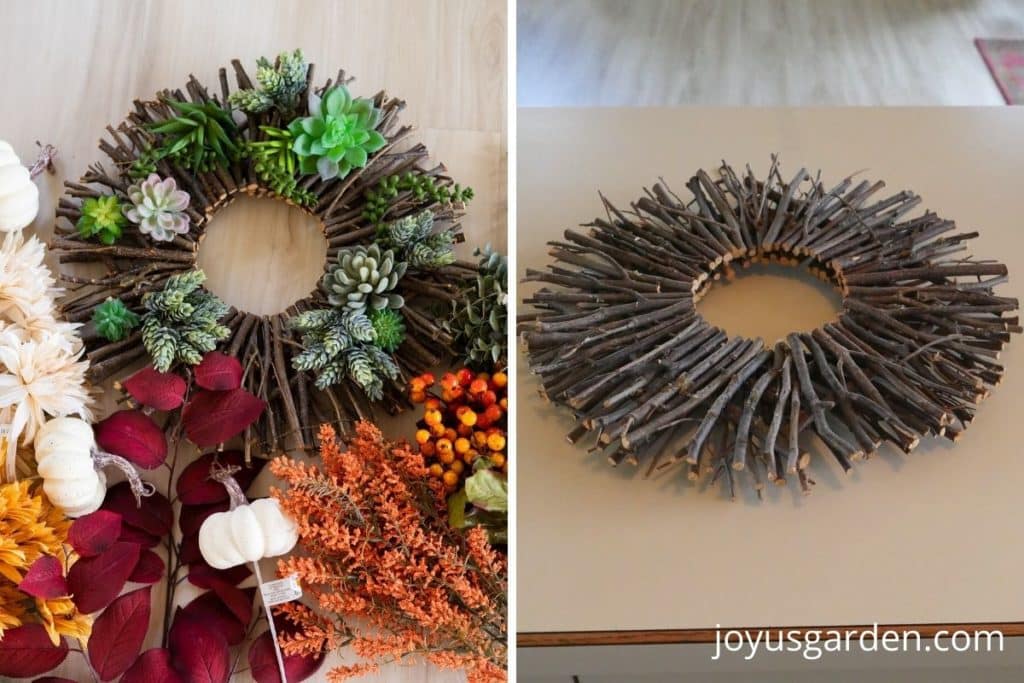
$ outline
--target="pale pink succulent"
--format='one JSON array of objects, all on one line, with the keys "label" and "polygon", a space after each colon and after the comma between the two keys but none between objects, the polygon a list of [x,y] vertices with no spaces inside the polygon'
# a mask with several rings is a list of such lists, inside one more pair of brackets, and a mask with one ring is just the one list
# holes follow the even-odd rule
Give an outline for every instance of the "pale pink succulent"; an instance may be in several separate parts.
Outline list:
[{"label": "pale pink succulent", "polygon": [[157,241],[172,241],[176,234],[186,234],[190,227],[190,220],[186,210],[190,200],[189,194],[178,189],[174,178],[161,179],[159,175],[154,173],[141,183],[129,187],[127,194],[132,205],[122,208],[126,218],[140,226],[140,231]]}]

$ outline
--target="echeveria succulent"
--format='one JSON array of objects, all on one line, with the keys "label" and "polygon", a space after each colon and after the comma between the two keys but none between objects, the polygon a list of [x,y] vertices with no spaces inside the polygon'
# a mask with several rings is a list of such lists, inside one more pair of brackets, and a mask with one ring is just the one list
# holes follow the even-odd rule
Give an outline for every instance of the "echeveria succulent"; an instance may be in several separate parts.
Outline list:
[{"label": "echeveria succulent", "polygon": [[390,250],[382,251],[379,245],[373,244],[368,247],[359,246],[342,249],[337,256],[337,261],[324,276],[323,285],[332,306],[341,307],[357,312],[386,308],[399,309],[405,304],[403,298],[393,291],[408,267],[405,262],[397,262],[394,253]]},{"label": "echeveria succulent", "polygon": [[146,180],[128,188],[128,196],[133,205],[122,208],[126,218],[140,226],[140,231],[157,241],[172,241],[176,234],[185,234],[189,231],[190,219],[186,211],[190,198],[189,194],[178,189],[174,178],[161,179],[156,173],[149,175]]},{"label": "echeveria succulent", "polygon": [[91,197],[84,200],[81,207],[81,215],[76,224],[79,234],[85,238],[96,236],[103,244],[112,245],[121,237],[123,228],[127,221],[121,212],[121,204],[115,196],[109,195],[100,197]]},{"label": "echeveria succulent", "polygon": [[288,128],[294,137],[293,150],[300,160],[300,170],[304,174],[318,173],[323,180],[346,177],[353,168],[361,168],[367,164],[368,156],[386,145],[385,137],[375,130],[380,120],[380,113],[370,100],[361,98],[353,99],[345,86],[338,85],[327,90],[321,98],[311,92],[309,98],[310,116],[292,121]]}]

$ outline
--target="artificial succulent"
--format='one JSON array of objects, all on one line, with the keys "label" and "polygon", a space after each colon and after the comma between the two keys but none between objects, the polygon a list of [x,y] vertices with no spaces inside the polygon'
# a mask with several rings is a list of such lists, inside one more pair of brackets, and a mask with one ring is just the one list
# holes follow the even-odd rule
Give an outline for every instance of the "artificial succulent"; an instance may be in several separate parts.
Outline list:
[{"label": "artificial succulent", "polygon": [[400,312],[390,308],[383,308],[370,311],[368,315],[374,331],[374,344],[387,352],[392,353],[400,346],[405,337],[405,329],[404,318]]},{"label": "artificial succulent", "polygon": [[217,343],[230,335],[230,330],[217,322],[228,312],[228,306],[216,296],[200,288],[206,276],[201,270],[193,270],[170,277],[162,291],[146,293],[141,300],[146,311],[142,317],[142,335],[143,343],[153,361],[154,369],[166,373],[176,361],[196,366],[200,363],[204,354],[215,349]]},{"label": "artificial succulent", "polygon": [[295,175],[299,165],[297,156],[292,149],[294,139],[290,131],[270,126],[261,126],[260,130],[263,134],[264,140],[244,142],[242,155],[253,160],[253,167],[260,180],[273,192],[302,206],[310,207],[316,204],[317,198],[315,194],[299,186]]},{"label": "artificial succulent", "polygon": [[240,90],[229,95],[228,102],[231,106],[250,114],[258,114],[273,108],[285,115],[293,113],[298,106],[301,94],[305,90],[308,67],[300,49],[296,49],[293,53],[281,52],[274,63],[262,56],[257,60],[256,81],[258,87]]},{"label": "artificial succulent", "polygon": [[480,257],[477,276],[474,282],[465,288],[461,300],[453,302],[451,314],[445,325],[446,329],[455,336],[456,345],[462,349],[466,365],[478,369],[486,369],[495,365],[504,365],[507,361],[507,261],[505,255],[492,251],[488,245],[484,250],[477,249],[474,253]]},{"label": "artificial succulent", "polygon": [[291,358],[294,369],[316,373],[315,385],[322,390],[348,378],[354,382],[374,401],[382,398],[385,379],[396,379],[399,373],[398,367],[388,353],[375,345],[376,331],[370,319],[365,313],[341,309],[317,309],[302,313],[289,321],[289,327],[302,333],[303,351]]},{"label": "artificial succulent", "polygon": [[417,214],[404,217],[378,227],[377,232],[377,241],[384,247],[392,250],[413,269],[428,270],[439,268],[454,262],[453,242],[455,238],[449,229],[433,234],[434,216],[430,210],[424,210]]},{"label": "artificial succulent", "polygon": [[148,152],[151,161],[168,158],[193,171],[209,171],[226,166],[239,159],[241,149],[234,139],[238,130],[231,113],[212,101],[201,104],[179,101],[168,98],[163,101],[179,114],[167,120],[147,125],[149,131],[162,136],[161,144]]},{"label": "artificial succulent", "polygon": [[324,180],[346,177],[352,169],[366,166],[369,155],[385,146],[386,141],[382,134],[375,130],[380,121],[380,113],[371,100],[360,98],[353,99],[344,85],[338,85],[327,90],[321,98],[311,92],[309,98],[309,116],[292,121],[287,128],[294,137],[292,149],[299,158],[301,172],[306,175],[317,173]]},{"label": "artificial succulent", "polygon": [[427,202],[445,207],[455,205],[464,206],[474,197],[474,190],[470,187],[463,187],[457,183],[450,186],[439,182],[435,176],[407,171],[400,174],[391,174],[380,179],[375,187],[367,190],[365,194],[366,203],[363,213],[364,219],[375,224],[380,223],[393,204],[402,192],[409,192],[412,198],[421,205]]},{"label": "artificial succulent", "polygon": [[159,175],[152,173],[145,181],[129,186],[127,195],[132,205],[122,207],[125,217],[132,222],[138,224],[141,232],[156,241],[172,241],[176,235],[189,233],[190,219],[187,210],[190,199],[189,194],[179,189],[174,178],[161,179]]},{"label": "artificial succulent", "polygon": [[116,196],[108,195],[99,197],[91,197],[84,200],[81,207],[81,214],[76,224],[77,229],[80,235],[85,238],[95,237],[104,244],[112,246],[122,235],[123,227],[128,223],[122,212],[122,205]]},{"label": "artificial succulent", "polygon": [[393,251],[383,249],[375,243],[369,246],[358,246],[341,249],[337,255],[337,262],[329,268],[322,281],[322,285],[332,306],[343,308],[356,312],[386,308],[399,309],[405,304],[403,298],[394,291],[399,281],[406,271],[407,263],[397,260]]},{"label": "artificial succulent", "polygon": [[110,341],[115,342],[125,339],[131,330],[138,326],[140,319],[138,315],[133,312],[119,299],[109,297],[103,302],[97,306],[93,313],[92,320],[98,334]]}]

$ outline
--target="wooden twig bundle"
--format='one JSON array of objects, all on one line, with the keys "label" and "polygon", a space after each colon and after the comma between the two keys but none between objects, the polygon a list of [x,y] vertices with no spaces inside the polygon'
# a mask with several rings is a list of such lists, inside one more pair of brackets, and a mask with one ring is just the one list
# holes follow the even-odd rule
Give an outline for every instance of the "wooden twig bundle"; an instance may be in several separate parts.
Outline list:
[{"label": "wooden twig bundle", "polygon": [[[716,179],[701,169],[686,185],[694,197],[685,202],[661,181],[624,211],[602,198],[608,216],[590,223],[586,232],[566,230],[564,240],[550,243],[554,263],[545,271],[527,269],[525,281],[549,283],[525,301],[538,311],[520,318],[520,332],[544,397],[574,410],[577,426],[567,437],[572,444],[590,434],[611,463],[645,464],[647,474],[681,464],[691,480],[722,478],[735,496],[735,471],[748,471],[759,494],[765,482],[795,480],[805,492],[813,482],[806,473],[813,453],[825,452],[845,470],[889,441],[908,453],[928,434],[956,440],[972,420],[979,403],[1001,379],[1000,351],[1019,327],[1016,299],[998,296],[994,288],[1008,277],[1005,264],[974,259],[966,251],[966,242],[978,234],[957,232],[955,224],[930,212],[903,220],[921,201],[910,191],[875,200],[884,184],[848,179],[829,189],[802,169],[786,182],[774,158],[766,181],[758,180],[748,166],[742,176],[724,162]],[[763,341],[730,336],[704,321],[694,306],[712,283],[739,263],[766,260],[805,266],[835,284],[845,302],[838,320],[808,333],[793,333],[768,348]],[[810,434],[817,435],[818,448],[810,447]]]},{"label": "wooden twig bundle", "polygon": [[[127,231],[117,244],[108,246],[80,236],[76,228],[84,198],[113,194],[124,199],[128,185],[127,170],[156,140],[146,126],[175,116],[166,98],[201,104],[212,102],[225,107],[231,91],[226,68],[219,69],[220,94],[212,94],[192,75],[184,90],[162,91],[155,101],[134,101],[134,109],[118,127],[107,126],[108,139],[100,140],[99,147],[114,164],[113,171],[96,162],[78,182],[65,182],[67,191],[58,204],[56,232],[50,246],[61,264],[87,263],[102,266],[102,274],[90,277],[64,271],[59,278],[68,290],[60,305],[69,321],[88,323],[96,307],[109,297],[118,298],[136,313],[142,313],[142,295],[162,289],[171,276],[195,268],[198,249],[213,216],[240,196],[268,196],[287,201],[260,182],[252,160],[244,159],[211,171],[192,171],[169,157],[156,161],[157,172],[190,193],[191,232],[156,246],[137,231]],[[220,345],[221,350],[240,359],[245,370],[243,386],[268,404],[258,422],[247,431],[246,450],[273,454],[288,445],[306,449],[313,448],[318,425],[330,422],[347,434],[357,420],[373,419],[373,404],[347,381],[322,391],[314,388],[312,376],[292,369],[291,358],[301,351],[299,334],[288,329],[287,320],[302,311],[329,306],[323,293],[318,289],[277,315],[262,316],[234,309],[221,321],[231,329],[231,337]],[[444,165],[424,168],[428,153],[424,145],[405,142],[413,129],[397,122],[404,103],[381,92],[372,98],[381,120],[376,129],[388,140],[385,147],[345,177],[324,181],[313,175],[302,181],[302,187],[317,196],[311,209],[287,202],[317,217],[328,243],[327,269],[340,248],[373,241],[377,227],[365,218],[366,193],[384,177],[409,171],[434,177],[438,187],[452,186]],[[408,404],[404,389],[406,379],[436,365],[451,353],[452,339],[435,319],[435,308],[458,298],[464,281],[475,276],[476,264],[459,262],[433,271],[410,274],[404,281],[406,339],[394,355],[402,375],[386,383],[382,404],[388,412],[397,412]],[[138,332],[119,342],[108,341],[89,323],[82,330],[93,383],[124,375],[148,358]],[[431,208],[438,221],[458,234],[461,206],[441,207],[405,191],[393,199],[388,211],[390,220]],[[239,126],[239,141],[258,141],[266,138],[260,126],[283,126],[281,115],[272,109],[260,114],[249,114]],[[239,89],[254,85],[239,61],[231,62]],[[342,71],[315,92],[353,80]],[[312,88],[313,64],[308,65],[307,86]],[[297,115],[308,114],[304,95]],[[250,272],[240,277],[260,277]]]}]

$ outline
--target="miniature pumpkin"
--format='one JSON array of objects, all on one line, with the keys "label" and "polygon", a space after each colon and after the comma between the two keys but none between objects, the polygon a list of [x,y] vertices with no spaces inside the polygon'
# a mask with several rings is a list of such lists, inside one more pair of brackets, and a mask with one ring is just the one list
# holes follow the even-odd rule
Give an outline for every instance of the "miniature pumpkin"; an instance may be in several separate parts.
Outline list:
[{"label": "miniature pumpkin", "polygon": [[0,139],[0,232],[12,232],[20,230],[32,223],[39,211],[39,190],[32,181],[29,171],[21,162],[11,146]]},{"label": "miniature pumpkin", "polygon": [[51,503],[60,508],[70,517],[79,517],[98,510],[104,499],[106,490],[106,478],[103,472],[95,468],[92,451],[95,444],[92,427],[81,419],[69,417],[58,417],[44,423],[37,433],[35,441],[35,453],[38,471],[43,480],[43,489]]},{"label": "miniature pumpkin", "polygon": [[282,512],[276,498],[259,499],[247,505],[240,505],[232,510],[213,514],[202,523],[199,535],[199,547],[204,560],[213,568],[226,569],[237,565],[283,554],[291,550],[297,542],[298,532],[296,523]]}]

